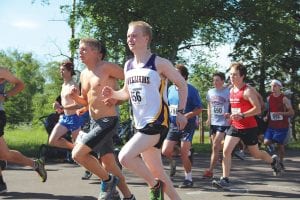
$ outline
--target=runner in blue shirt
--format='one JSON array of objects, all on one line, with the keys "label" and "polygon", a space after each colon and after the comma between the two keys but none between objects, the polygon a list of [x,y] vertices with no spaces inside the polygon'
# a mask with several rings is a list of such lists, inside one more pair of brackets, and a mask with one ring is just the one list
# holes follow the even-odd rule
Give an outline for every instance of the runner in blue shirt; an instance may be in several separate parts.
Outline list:
[{"label": "runner in blue shirt", "polygon": [[[201,113],[202,109],[202,103],[198,91],[195,87],[188,83],[188,94],[186,106],[184,110],[179,110],[178,105],[179,99],[177,86],[173,85],[168,88],[168,100],[170,116],[170,128],[167,137],[164,142],[162,150],[163,155],[170,159],[171,170],[170,171],[170,176],[174,176],[176,169],[176,164],[172,157],[174,150],[175,145],[179,142],[180,144],[180,152],[183,165],[185,173],[185,179],[179,187],[184,188],[189,188],[193,186],[192,175],[192,170],[191,172],[192,164],[192,153],[191,149],[192,141],[196,126],[196,117]],[[188,120],[188,122],[184,129],[179,131],[176,125],[176,119],[177,113],[183,113]],[[188,76],[188,70],[183,64],[179,64],[175,66],[177,69],[185,79],[187,82]]]}]

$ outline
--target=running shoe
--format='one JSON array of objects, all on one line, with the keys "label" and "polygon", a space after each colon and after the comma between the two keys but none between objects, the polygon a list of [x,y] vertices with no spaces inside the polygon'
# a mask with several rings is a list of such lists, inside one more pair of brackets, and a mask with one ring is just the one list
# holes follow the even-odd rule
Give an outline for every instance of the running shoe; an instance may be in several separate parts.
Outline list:
[{"label": "running shoe", "polygon": [[189,155],[189,159],[191,163],[192,164],[193,164],[193,160],[194,150],[193,148],[190,148]]},{"label": "running shoe", "polygon": [[115,176],[110,174],[110,180],[108,181],[102,181],[100,185],[100,193],[98,199],[99,200],[111,200],[116,189],[116,185],[117,186],[119,182],[119,178]]},{"label": "running shoe", "polygon": [[272,157],[273,161],[271,164],[271,168],[272,166],[274,176],[276,176],[280,175],[281,171],[281,169],[278,156],[274,154]]},{"label": "running shoe", "polygon": [[132,194],[130,198],[123,198],[123,200],[136,200],[135,196]]},{"label": "running shoe", "polygon": [[7,166],[7,161],[5,160],[0,160],[0,168],[1,170],[5,170]]},{"label": "running shoe", "polygon": [[150,189],[150,200],[164,200],[163,186],[163,182],[159,180],[157,180],[158,182],[158,186]]},{"label": "running shoe", "polygon": [[188,179],[184,180],[182,184],[178,186],[180,187],[178,188],[192,188],[193,186],[193,181],[187,180]]},{"label": "running shoe", "polygon": [[0,194],[3,193],[7,192],[7,187],[5,182],[4,182],[0,184]]},{"label": "running shoe", "polygon": [[170,172],[169,173],[170,177],[173,177],[176,173],[176,160],[172,159],[170,161]]},{"label": "running shoe", "polygon": [[84,174],[81,178],[83,180],[87,180],[91,178],[92,174],[91,172],[86,170]]},{"label": "running shoe", "polygon": [[241,160],[245,160],[245,154],[243,150],[236,150],[238,151],[234,151],[234,156],[235,156]]},{"label": "running shoe", "polygon": [[217,188],[224,189],[229,188],[230,186],[229,179],[225,177],[221,177],[219,181],[218,180],[214,180],[212,181],[212,185]]},{"label": "running shoe", "polygon": [[119,194],[118,190],[115,189],[112,195],[112,200],[121,200],[120,194]]},{"label": "running shoe", "polygon": [[213,177],[213,172],[211,172],[211,171],[207,169],[207,171],[206,169],[202,177],[206,179],[214,178]]},{"label": "running shoe", "polygon": [[285,167],[283,163],[283,162],[278,163],[280,164],[281,170],[281,171],[285,171]]},{"label": "running shoe", "polygon": [[45,169],[45,165],[43,160],[42,159],[38,159],[34,161],[34,169],[39,175],[42,179],[42,182],[46,182],[47,178],[47,171]]}]

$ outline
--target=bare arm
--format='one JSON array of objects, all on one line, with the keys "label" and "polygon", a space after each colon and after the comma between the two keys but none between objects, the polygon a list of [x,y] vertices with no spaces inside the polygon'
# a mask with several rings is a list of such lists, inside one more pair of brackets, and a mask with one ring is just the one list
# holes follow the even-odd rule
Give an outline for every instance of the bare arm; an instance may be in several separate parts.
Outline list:
[{"label": "bare arm", "polygon": [[[178,106],[178,110],[184,110],[186,106],[187,96],[188,90],[186,81],[182,76],[174,67],[171,63],[171,62],[166,59],[158,57],[155,62],[158,71],[161,75],[165,77],[171,81],[176,85],[178,89],[179,101]],[[176,123],[179,130],[183,130],[187,123],[187,118],[182,113],[178,112],[176,118]]]},{"label": "bare arm", "polygon": [[[1,73],[1,78],[14,85],[14,87],[8,91],[6,91],[7,97],[10,97],[15,95],[22,91],[25,87],[25,85],[22,80],[21,80],[11,73],[8,69],[4,68],[2,68],[0,69]],[[4,98],[2,95],[0,98]]]},{"label": "bare arm", "polygon": [[244,117],[254,116],[261,113],[261,103],[259,101],[257,94],[258,92],[253,88],[248,87],[245,91],[244,95],[244,99],[249,100],[249,101],[253,107],[249,110],[244,113]]},{"label": "bare arm", "polygon": [[[102,91],[102,95],[107,98],[112,98],[120,101],[124,101],[130,98],[129,93],[127,86],[127,84],[125,80],[123,88],[119,90],[115,90],[112,88],[108,86],[105,86]],[[123,78],[121,79],[124,79],[124,71],[122,71]],[[124,65],[127,66],[127,63]],[[118,71],[117,73],[119,73]]]},{"label": "bare arm", "polygon": [[185,80],[182,76],[175,68],[171,63],[171,62],[167,60],[162,58],[158,58],[156,62],[157,62],[156,65],[158,69],[159,72],[168,79],[176,85],[178,89],[179,99],[178,110],[182,110],[185,109],[187,98],[187,84]]},{"label": "bare arm", "polygon": [[280,113],[281,115],[288,116],[292,116],[294,115],[294,111],[291,104],[290,100],[286,97],[283,98],[283,103],[287,111],[285,112]]},{"label": "bare arm", "polygon": [[117,91],[116,91],[112,88],[108,86],[105,86],[102,91],[102,95],[107,98],[111,98],[116,99],[122,101],[124,101],[130,98],[129,94],[126,82],[125,81],[123,88]]},{"label": "bare arm", "polygon": [[76,114],[79,116],[83,115],[84,113],[88,111],[88,107],[84,106],[86,107],[82,107],[76,110]]},{"label": "bare arm", "polygon": [[209,101],[207,104],[207,118],[206,125],[209,126],[210,126],[211,122],[211,106]]},{"label": "bare arm", "polygon": [[81,108],[82,106],[76,103],[72,104],[62,107],[64,108],[62,109],[68,110],[72,110]]},{"label": "bare arm", "polygon": [[[122,80],[124,80],[124,72],[122,68],[118,65],[117,64],[109,63],[106,68],[106,73],[111,77],[115,79],[115,87],[111,89],[118,91],[119,87],[117,83],[117,79]],[[123,101],[121,100],[110,97],[106,98],[102,101],[106,104],[104,105],[112,106],[123,103]]]},{"label": "bare arm", "polygon": [[263,111],[267,108],[265,108],[265,104],[263,100],[263,98],[259,92],[254,88],[250,86],[247,87],[252,88],[257,97],[261,107],[261,111]]},{"label": "bare arm", "polygon": [[187,119],[189,119],[193,117],[197,116],[201,113],[202,109],[203,108],[196,108],[190,112],[184,114]]},{"label": "bare arm", "polygon": [[124,72],[122,68],[118,65],[113,63],[109,63],[106,68],[107,75],[108,73],[109,75],[110,76],[116,79],[124,80]]},{"label": "bare arm", "polygon": [[[77,87],[74,86],[72,89],[72,91],[70,95],[70,96],[76,103],[84,106],[88,106],[87,95],[87,89],[82,86],[81,91],[81,95],[79,95],[79,91]],[[82,72],[80,76],[80,82],[83,83],[84,79],[84,72]]]}]

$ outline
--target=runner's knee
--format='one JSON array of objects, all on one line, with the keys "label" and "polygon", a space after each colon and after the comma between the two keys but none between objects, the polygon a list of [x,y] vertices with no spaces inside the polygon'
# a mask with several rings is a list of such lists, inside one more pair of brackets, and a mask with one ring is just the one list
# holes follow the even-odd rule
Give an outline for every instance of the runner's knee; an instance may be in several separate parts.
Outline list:
[{"label": "runner's knee", "polygon": [[1,151],[0,156],[0,160],[9,160],[10,155],[9,157],[9,151]]},{"label": "runner's knee", "polygon": [[72,154],[72,159],[79,163],[83,160],[84,155],[78,150],[77,149],[73,149]]},{"label": "runner's knee", "polygon": [[162,154],[167,157],[169,158],[172,157],[173,153],[173,149],[167,148],[165,149],[163,149]]},{"label": "runner's knee", "polygon": [[121,151],[118,156],[119,161],[121,164],[123,166],[127,168],[128,168],[128,166],[131,160],[128,155],[122,153],[122,151]]},{"label": "runner's knee", "polygon": [[231,157],[232,151],[231,149],[223,149],[223,156],[226,157]]}]

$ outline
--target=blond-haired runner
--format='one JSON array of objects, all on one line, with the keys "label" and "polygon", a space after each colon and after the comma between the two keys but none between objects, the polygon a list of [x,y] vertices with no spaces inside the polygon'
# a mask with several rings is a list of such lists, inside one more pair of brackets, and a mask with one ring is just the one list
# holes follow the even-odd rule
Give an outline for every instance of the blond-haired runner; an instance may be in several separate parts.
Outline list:
[{"label": "blond-haired runner", "polygon": [[132,103],[134,120],[137,131],[133,137],[128,141],[122,149],[119,155],[119,160],[124,167],[128,168],[146,181],[150,188],[150,199],[157,200],[164,199],[163,191],[173,200],[178,200],[180,198],[171,181],[164,170],[161,157],[161,147],[168,131],[168,107],[166,93],[167,95],[167,78],[177,85],[179,93],[179,100],[177,118],[178,129],[182,130],[187,123],[186,117],[182,114],[186,104],[187,94],[187,85],[185,80],[168,60],[151,53],[150,44],[152,37],[152,27],[147,23],[139,20],[129,23],[127,34],[127,43],[129,48],[134,55],[134,57],[126,62],[124,69],[125,75],[125,83],[123,88],[119,91],[115,91],[110,87],[105,87],[102,93],[107,97],[111,97],[120,100],[125,100],[130,98]]}]

